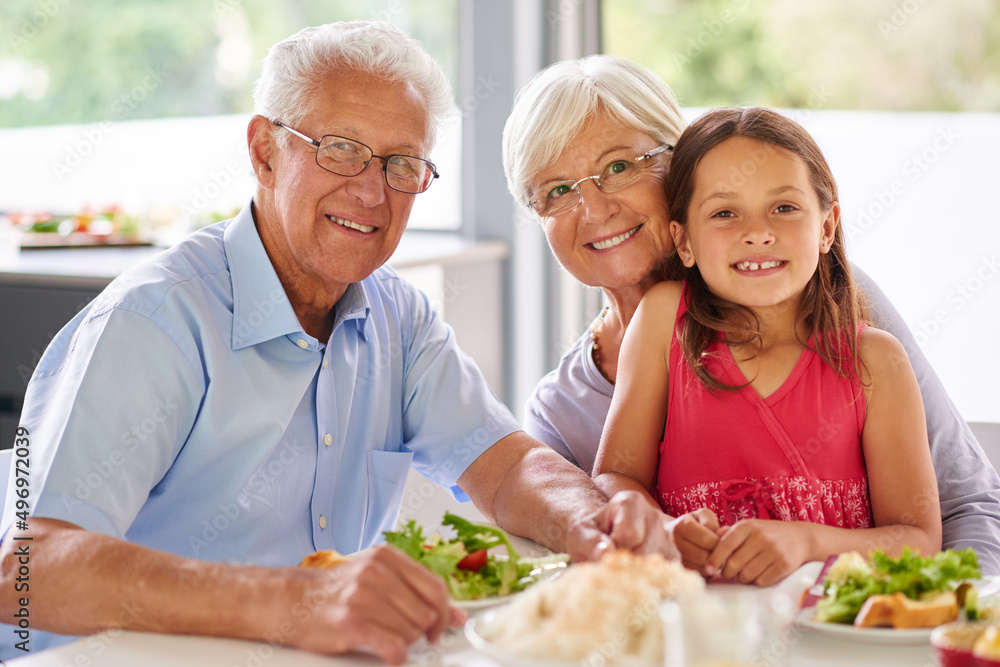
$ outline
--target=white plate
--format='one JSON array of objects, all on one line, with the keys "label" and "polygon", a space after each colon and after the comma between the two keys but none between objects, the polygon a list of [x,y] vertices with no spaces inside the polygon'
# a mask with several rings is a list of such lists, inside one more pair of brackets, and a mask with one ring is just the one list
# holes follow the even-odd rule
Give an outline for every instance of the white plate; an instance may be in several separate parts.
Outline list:
[{"label": "white plate", "polygon": [[[581,667],[583,663],[592,664],[586,660],[563,660],[521,657],[498,647],[480,634],[481,629],[491,623],[496,618],[497,611],[493,610],[469,619],[464,626],[465,635],[472,646],[477,649],[486,653],[503,667]],[[627,657],[614,664],[624,667],[657,667],[637,659]],[[602,657],[600,653],[596,653],[598,658]]]},{"label": "white plate", "polygon": [[814,620],[816,607],[809,607],[804,609],[796,616],[795,623],[800,626],[837,639],[854,643],[859,643],[890,646],[917,645],[928,645],[932,628],[908,629],[878,628],[857,628],[852,625],[837,623],[822,622]]},{"label": "white plate", "polygon": [[[809,628],[819,633],[849,642],[893,646],[929,644],[930,635],[934,628],[906,629],[882,628],[859,628],[846,624],[820,622],[814,620],[816,608],[812,606],[800,611],[794,622],[799,626]],[[975,584],[978,594],[979,608],[1000,605],[1000,577],[989,576],[970,582]]]},{"label": "white plate", "polygon": [[466,600],[452,601],[452,604],[464,610],[469,613],[477,612],[502,605],[511,601],[524,591],[522,591],[507,596],[486,598],[477,600]]},{"label": "white plate", "polygon": [[483,614],[469,619],[464,626],[465,635],[474,648],[484,652],[504,667],[580,667],[580,661],[551,660],[521,657],[502,649],[483,637],[480,633],[480,629],[489,624],[494,620],[497,611],[489,611]]},{"label": "white plate", "polygon": [[[451,603],[469,613],[478,612],[505,604],[515,599],[523,593],[539,583],[555,577],[565,569],[565,564],[561,565],[553,564],[543,568],[542,572],[538,575],[537,581],[520,591],[501,597],[493,597],[476,600],[453,600]],[[505,556],[498,556],[498,558],[505,558]]]}]

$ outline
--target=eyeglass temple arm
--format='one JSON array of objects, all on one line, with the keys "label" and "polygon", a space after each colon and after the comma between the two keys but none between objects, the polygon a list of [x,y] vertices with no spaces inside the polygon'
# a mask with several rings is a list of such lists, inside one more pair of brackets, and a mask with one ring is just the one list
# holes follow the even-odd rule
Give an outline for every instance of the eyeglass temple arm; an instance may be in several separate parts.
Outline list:
[{"label": "eyeglass temple arm", "polygon": [[281,122],[282,121],[273,120],[272,123],[277,126],[281,127],[318,148],[320,147],[321,143],[301,133]]},{"label": "eyeglass temple arm", "polygon": [[671,151],[674,149],[674,145],[668,144],[663,144],[647,152],[634,160],[637,162],[648,159],[661,153],[667,151]]}]

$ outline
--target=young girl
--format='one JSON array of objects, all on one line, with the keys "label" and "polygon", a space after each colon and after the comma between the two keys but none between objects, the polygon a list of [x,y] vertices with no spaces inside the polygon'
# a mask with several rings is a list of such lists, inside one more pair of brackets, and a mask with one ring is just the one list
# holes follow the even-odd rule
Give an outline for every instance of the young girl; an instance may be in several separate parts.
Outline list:
[{"label": "young girl", "polygon": [[776,112],[755,107],[714,110],[695,121],[678,140],[665,185],[676,249],[665,269],[683,282],[662,282],[646,293],[623,340],[615,394],[593,471],[604,491],[634,489],[646,493],[669,515],[681,518],[672,523],[673,536],[686,564],[708,575],[768,586],[806,562],[853,549],[865,554],[878,547],[895,556],[907,545],[927,555],[941,549],[941,520],[920,395],[903,347],[892,335],[863,324],[863,309],[846,261],[835,181],[817,145],[800,126]]}]

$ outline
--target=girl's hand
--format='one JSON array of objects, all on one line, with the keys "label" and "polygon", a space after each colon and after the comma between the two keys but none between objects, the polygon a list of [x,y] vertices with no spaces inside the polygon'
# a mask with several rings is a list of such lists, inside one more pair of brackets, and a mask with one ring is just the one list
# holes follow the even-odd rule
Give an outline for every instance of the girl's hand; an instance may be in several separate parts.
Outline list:
[{"label": "girl's hand", "polygon": [[771,585],[790,574],[808,559],[808,524],[770,520],[750,519],[737,522],[732,526],[723,527],[717,531],[719,542],[709,557],[702,571],[707,577],[718,573],[723,579],[739,581],[744,584],[754,584],[762,587]]},{"label": "girl's hand", "polygon": [[719,541],[718,533],[719,525],[715,512],[707,508],[701,508],[680,516],[670,522],[668,529],[672,535],[674,543],[681,555],[683,566],[701,572],[709,557]]}]

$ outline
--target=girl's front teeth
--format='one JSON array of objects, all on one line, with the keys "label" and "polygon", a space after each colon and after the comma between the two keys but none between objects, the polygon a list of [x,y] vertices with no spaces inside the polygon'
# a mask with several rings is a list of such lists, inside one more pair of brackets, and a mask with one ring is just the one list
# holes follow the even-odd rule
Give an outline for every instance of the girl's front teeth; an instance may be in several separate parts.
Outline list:
[{"label": "girl's front teeth", "polygon": [[738,270],[747,271],[745,270],[754,271],[764,269],[776,268],[784,262],[778,261],[767,261],[758,263],[756,262],[744,261],[735,265]]}]

